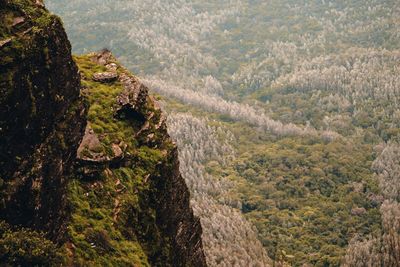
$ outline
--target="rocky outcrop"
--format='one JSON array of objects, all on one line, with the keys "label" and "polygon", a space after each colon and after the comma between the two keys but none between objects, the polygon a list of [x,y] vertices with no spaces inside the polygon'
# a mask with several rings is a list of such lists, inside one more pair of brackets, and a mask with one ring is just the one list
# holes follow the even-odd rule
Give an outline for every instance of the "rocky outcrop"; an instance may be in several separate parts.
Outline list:
[{"label": "rocky outcrop", "polygon": [[2,180],[0,217],[13,225],[21,225],[44,231],[55,241],[62,236],[65,207],[65,187],[75,154],[86,124],[86,107],[80,96],[80,79],[77,67],[72,59],[70,45],[60,20],[43,9],[27,1],[5,1],[1,6],[0,50],[0,174]]},{"label": "rocky outcrop", "polygon": [[61,22],[57,17],[49,14],[40,0],[0,0],[0,238],[7,237],[6,243],[0,241],[0,261],[6,265],[15,264],[26,266],[58,265],[62,262],[69,266],[90,266],[97,265],[122,266],[206,266],[201,239],[202,229],[198,218],[193,215],[189,200],[189,192],[180,174],[176,147],[168,136],[165,118],[153,97],[149,96],[148,89],[135,77],[117,63],[109,50],[75,59],[85,68],[80,74],[71,54],[71,48]]},{"label": "rocky outcrop", "polygon": [[115,72],[101,72],[99,73],[95,73],[93,76],[93,80],[99,82],[106,83],[110,83],[116,81],[118,78],[118,74]]},{"label": "rocky outcrop", "polygon": [[[127,122],[134,132],[132,136],[128,136],[124,139],[107,145],[103,140],[109,138],[113,133],[103,134],[99,137],[89,125],[96,122],[89,122],[85,135],[78,150],[78,160],[80,168],[84,170],[86,179],[90,176],[91,181],[100,180],[101,173],[106,172],[108,176],[118,177],[118,171],[122,168],[140,168],[141,163],[134,151],[144,147],[160,151],[162,156],[151,168],[142,168],[147,174],[144,181],[147,186],[146,190],[138,193],[140,207],[124,210],[121,203],[124,197],[122,192],[114,201],[115,211],[113,218],[116,224],[121,223],[130,231],[134,232],[143,247],[152,247],[145,249],[150,264],[157,266],[206,266],[205,257],[203,251],[201,237],[202,231],[199,219],[194,216],[190,204],[190,198],[188,189],[179,171],[179,164],[176,146],[172,142],[168,135],[164,117],[154,98],[150,97],[147,88],[135,77],[116,63],[109,51],[105,50],[90,56],[92,61],[114,72],[122,86],[122,91],[116,96],[113,116],[115,120]],[[148,224],[143,225],[143,220],[155,220],[147,217],[152,210],[157,215],[153,226]],[[124,221],[119,217],[122,212],[131,214],[130,220]],[[130,152],[128,144],[131,145],[133,140],[138,142],[135,149]],[[116,184],[121,185],[121,179],[117,179]],[[124,187],[123,192],[130,191]],[[133,221],[137,223],[131,224],[126,224]],[[86,92],[90,95],[90,89]],[[162,238],[156,236],[161,234]],[[166,251],[161,253],[161,249]]]}]

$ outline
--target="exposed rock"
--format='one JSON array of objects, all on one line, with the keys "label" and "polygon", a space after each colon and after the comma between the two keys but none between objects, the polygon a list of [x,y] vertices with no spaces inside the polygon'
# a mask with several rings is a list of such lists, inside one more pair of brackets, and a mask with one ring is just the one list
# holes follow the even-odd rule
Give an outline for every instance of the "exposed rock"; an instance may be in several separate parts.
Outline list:
[{"label": "exposed rock", "polygon": [[122,141],[117,145],[123,150],[121,151],[125,151],[127,148],[127,144],[123,141]]},{"label": "exposed rock", "polygon": [[[136,122],[137,130],[135,137],[141,142],[151,147],[158,147],[165,139],[154,140],[155,135],[154,131],[166,131],[166,118],[161,112],[161,110],[157,102],[153,97],[148,95],[148,88],[141,83],[138,79],[131,75],[121,74],[119,81],[124,85],[124,90],[117,98],[117,102],[119,106],[116,111],[116,115],[118,118],[131,120]],[[151,106],[151,111],[146,108],[147,105]]]},{"label": "exposed rock", "polygon": [[93,151],[100,149],[101,151],[102,147],[101,143],[97,136],[94,132],[90,125],[89,124],[87,126],[86,125],[85,134],[79,147],[77,151],[77,157],[79,158],[84,156],[80,155],[82,154],[84,149],[88,149],[92,151]]},{"label": "exposed rock", "polygon": [[[11,39],[3,40],[0,47],[7,45],[7,49],[0,49],[0,133],[0,174],[2,185],[0,189],[0,219],[17,228],[24,227],[32,231],[38,230],[45,233],[46,238],[57,243],[58,247],[66,247],[65,255],[67,266],[100,264],[100,257],[105,255],[121,257],[120,252],[110,246],[107,230],[83,229],[82,235],[89,243],[89,247],[73,241],[70,228],[79,231],[73,217],[80,206],[85,208],[80,221],[99,219],[86,216],[86,207],[101,208],[105,213],[98,212],[102,216],[110,216],[114,222],[111,226],[99,220],[96,227],[114,227],[113,231],[122,231],[125,241],[134,243],[136,248],[128,247],[130,255],[138,253],[140,260],[153,266],[206,266],[201,239],[202,229],[198,218],[194,217],[190,204],[188,188],[180,174],[177,152],[164,127],[155,132],[155,124],[159,123],[160,111],[155,112],[154,102],[148,95],[148,89],[126,71],[121,77],[115,76],[118,67],[108,49],[92,56],[92,60],[106,67],[112,75],[99,75],[101,82],[119,79],[124,86],[124,91],[118,98],[119,114],[128,118],[130,123],[117,123],[109,127],[115,141],[110,141],[110,132],[97,135],[87,123],[87,114],[90,98],[82,99],[79,72],[71,56],[71,48],[59,18],[47,14],[41,1],[22,0],[18,1],[0,1],[0,12],[25,14],[25,21],[15,21],[16,25],[23,24],[23,29],[17,26],[19,33],[7,32],[17,45]],[[161,148],[151,148],[138,142],[134,133],[138,129],[142,129],[143,136],[158,142]],[[96,246],[104,249],[89,264],[83,256],[76,261],[79,251],[94,248],[91,252],[97,253]],[[39,263],[28,260],[24,266],[45,265],[60,266],[54,262]],[[17,250],[25,245],[16,241],[11,246]],[[0,264],[11,265],[15,262],[7,262],[7,254]],[[110,113],[103,124],[115,119]],[[137,252],[136,243],[147,249]],[[80,174],[93,180],[80,180]],[[134,194],[133,199],[128,203],[129,194]],[[91,199],[95,199],[89,207],[81,204],[89,204]],[[119,236],[114,242],[123,242]],[[70,190],[68,185],[73,185],[74,189]],[[121,135],[119,130],[127,130]],[[137,220],[134,225],[130,219]]]},{"label": "exposed rock", "polygon": [[114,63],[110,63],[104,66],[106,67],[108,71],[112,72],[116,72],[118,68],[118,65]]},{"label": "exposed rock", "polygon": [[93,53],[91,59],[94,62],[100,65],[102,65],[104,66],[110,63],[113,58],[111,51],[105,49],[97,53]]},{"label": "exposed rock", "polygon": [[123,151],[119,145],[117,144],[112,144],[112,150],[115,158],[117,158],[122,159],[123,157]]},{"label": "exposed rock", "polygon": [[[70,44],[60,21],[57,17],[49,15],[44,9],[37,10],[34,1],[6,1],[0,5],[0,11],[24,14],[25,19],[14,19],[15,24],[25,23],[37,27],[37,31],[26,30],[22,33],[7,32],[11,37],[2,41],[1,46],[7,45],[7,49],[0,49],[0,129],[0,175],[5,181],[0,195],[4,197],[0,206],[0,218],[12,225],[18,225],[44,231],[47,237],[57,241],[63,239],[67,214],[66,205],[65,190],[77,149],[85,129],[87,108],[80,96],[80,79],[77,67],[72,59]],[[46,18],[39,24],[37,19],[42,16]],[[15,46],[11,39],[15,39]],[[25,5],[23,11],[21,5]]]},{"label": "exposed rock", "polygon": [[121,83],[122,83],[124,87],[124,91],[117,97],[117,101],[120,106],[117,112],[129,110],[139,111],[140,107],[146,103],[148,94],[148,89],[134,77],[126,75],[127,74],[122,74],[119,79]]},{"label": "exposed rock", "polygon": [[149,178],[158,190],[155,197],[157,200],[157,208],[160,212],[159,217],[160,224],[165,225],[165,233],[169,235],[172,241],[175,252],[173,257],[172,266],[207,266],[203,250],[201,238],[202,232],[200,219],[194,216],[190,206],[190,195],[184,180],[179,171],[178,152],[176,148],[168,152],[167,159],[167,163],[159,166],[159,170],[160,176],[153,176]]},{"label": "exposed rock", "polygon": [[[202,231],[199,219],[194,216],[190,204],[189,192],[184,180],[180,174],[177,150],[173,145],[166,128],[165,119],[154,98],[148,95],[148,89],[135,77],[122,71],[119,80],[125,88],[117,98],[118,108],[116,112],[117,118],[129,121],[134,129],[138,129],[134,137],[137,141],[142,138],[154,148],[160,147],[164,160],[157,163],[156,170],[145,177],[143,182],[151,189],[145,197],[142,209],[151,209],[156,211],[158,228],[162,236],[167,236],[172,249],[171,258],[163,262],[163,266],[206,266],[205,256],[202,247],[201,235]],[[108,51],[103,51],[98,55],[91,56],[102,64],[107,66],[115,60]],[[137,164],[137,159],[133,156],[125,155],[119,165],[109,165],[106,169],[111,169],[123,166],[131,166]],[[120,140],[119,144],[114,143],[111,147],[115,156],[120,155],[120,149],[124,150],[124,145]],[[160,263],[159,254],[148,254],[149,262],[156,265]],[[146,244],[148,237],[142,235],[141,229],[131,229],[136,232],[141,243]],[[119,202],[115,202],[113,216],[114,221],[118,220],[120,213]],[[121,192],[125,188],[118,188],[117,192]],[[132,210],[133,215],[139,211]],[[117,181],[118,187],[122,181]],[[141,220],[142,215],[135,220]],[[109,178],[113,172],[109,171]],[[143,225],[145,230],[149,226]],[[126,224],[127,229],[131,227]]]},{"label": "exposed rock", "polygon": [[108,159],[103,152],[103,147],[98,137],[94,132],[90,125],[87,125],[85,132],[85,134],[79,147],[77,151],[77,159],[82,161],[95,162],[104,162],[108,160]]},{"label": "exposed rock", "polygon": [[88,123],[86,128],[84,136],[77,151],[77,155],[78,171],[86,180],[90,180],[95,178],[99,176],[102,172],[106,170],[111,166],[115,165],[118,166],[123,165],[124,153],[123,149],[126,149],[126,145],[123,141],[118,144],[115,143],[111,145],[112,155],[107,155],[103,146],[98,136],[94,132]]},{"label": "exposed rock", "polygon": [[8,39],[0,40],[0,48],[2,48],[3,46],[7,46],[6,45],[11,43],[12,39],[13,38],[6,38]]},{"label": "exposed rock", "polygon": [[31,32],[33,28],[34,27],[31,27],[27,29],[22,32],[21,35],[24,36],[31,33]]},{"label": "exposed rock", "polygon": [[110,83],[115,82],[118,78],[118,74],[115,72],[100,72],[102,73],[97,73],[93,75],[93,80],[97,82],[106,83]]},{"label": "exposed rock", "polygon": [[[124,73],[118,76],[116,72],[118,65],[114,63],[115,59],[112,54],[109,50],[102,50],[102,51],[92,54],[91,59],[95,63],[106,66],[106,67],[109,72],[95,74],[93,78],[96,81],[107,82],[108,78],[114,81],[117,79],[122,83],[124,87],[124,91],[117,97],[117,102],[119,106],[115,114],[118,116],[128,117],[134,113],[133,115],[140,115],[136,113],[141,113],[141,109],[144,107],[147,102],[148,92],[148,88],[143,85],[137,78],[131,75]],[[144,116],[143,112],[140,116]]]},{"label": "exposed rock", "polygon": [[25,18],[23,17],[15,17],[13,20],[12,26],[14,27],[20,24],[25,22]]}]

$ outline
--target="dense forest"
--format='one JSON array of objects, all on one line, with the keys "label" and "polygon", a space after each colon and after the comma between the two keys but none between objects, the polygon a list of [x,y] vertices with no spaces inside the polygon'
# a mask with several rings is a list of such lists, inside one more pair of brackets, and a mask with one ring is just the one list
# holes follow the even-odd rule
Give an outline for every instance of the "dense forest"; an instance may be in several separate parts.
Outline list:
[{"label": "dense forest", "polygon": [[202,0],[128,0],[103,1],[99,0],[47,0],[46,5],[63,19],[75,52],[79,54],[107,47],[162,100],[164,110],[169,113],[168,123],[171,136],[176,140],[180,151],[181,171],[192,193],[192,205],[203,226],[203,243],[209,266],[399,266],[400,258],[400,138],[400,2],[396,0],[248,0]]}]

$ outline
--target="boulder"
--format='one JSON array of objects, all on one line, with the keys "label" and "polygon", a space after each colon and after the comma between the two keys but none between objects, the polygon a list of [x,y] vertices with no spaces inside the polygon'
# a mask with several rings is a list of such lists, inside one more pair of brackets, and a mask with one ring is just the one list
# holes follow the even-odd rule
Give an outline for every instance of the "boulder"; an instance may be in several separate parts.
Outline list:
[{"label": "boulder", "polygon": [[102,162],[106,160],[106,158],[103,152],[103,147],[98,137],[94,132],[90,125],[88,124],[85,130],[85,134],[83,138],[77,151],[77,158],[78,160],[95,162]]},{"label": "boulder", "polygon": [[118,78],[119,77],[117,73],[115,72],[98,72],[100,73],[95,73],[93,76],[93,80],[97,82],[106,83],[110,83],[115,82]]},{"label": "boulder", "polygon": [[84,136],[77,151],[77,159],[80,166],[84,174],[93,174],[98,173],[110,165],[117,164],[121,164],[125,157],[124,152],[128,146],[122,141],[111,145],[112,154],[107,154],[106,150],[100,140],[100,139],[89,125],[87,125]]},{"label": "boulder", "polygon": [[23,17],[15,17],[13,20],[12,27],[14,27],[21,24],[25,22],[25,18]]}]

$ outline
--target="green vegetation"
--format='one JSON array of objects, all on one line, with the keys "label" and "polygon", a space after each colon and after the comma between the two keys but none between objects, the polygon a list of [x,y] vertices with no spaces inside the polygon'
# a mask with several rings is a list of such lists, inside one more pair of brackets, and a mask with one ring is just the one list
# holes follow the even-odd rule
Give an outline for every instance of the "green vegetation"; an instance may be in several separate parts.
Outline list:
[{"label": "green vegetation", "polygon": [[[126,265],[130,263],[140,266],[149,266],[146,255],[135,236],[128,238],[123,234],[121,225],[117,224],[114,220],[118,202],[137,208],[138,196],[134,195],[121,197],[118,191],[123,188],[129,192],[140,189],[140,177],[136,172],[127,178],[121,174],[122,170],[118,172],[112,172],[113,176],[109,177],[99,177],[99,181],[91,184],[75,180],[70,183],[68,191],[69,199],[71,203],[72,213],[71,221],[68,230],[74,249],[73,255],[75,264],[82,266],[89,264],[94,265],[105,266]],[[125,177],[118,188],[115,184],[117,179]],[[130,188],[125,189],[128,185]]]},{"label": "green vegetation", "polygon": [[113,143],[118,143],[124,140],[131,140],[127,143],[129,152],[133,152],[137,144],[133,136],[135,136],[135,129],[131,126],[132,122],[116,119],[114,115],[117,107],[116,97],[123,91],[123,86],[118,82],[110,84],[104,84],[92,81],[93,73],[106,71],[105,67],[96,64],[91,61],[89,56],[83,56],[79,57],[74,57],[79,66],[83,76],[82,83],[84,93],[90,104],[88,115],[88,120],[92,128],[96,134],[105,136],[101,140],[105,147],[109,147]]},{"label": "green vegetation", "polygon": [[46,9],[39,8],[32,1],[28,0],[16,0],[12,1],[8,1],[5,8],[0,11],[0,40],[10,36],[17,31],[21,31],[18,29],[18,25],[13,26],[13,20],[18,17],[22,17],[26,20],[30,20],[26,24],[33,26],[36,30],[43,29],[49,26],[54,20],[59,18],[44,10]]},{"label": "green vegetation", "polygon": [[[170,251],[166,237],[162,235],[156,224],[156,216],[153,200],[149,197],[154,189],[148,179],[152,175],[157,175],[157,163],[165,161],[165,157],[159,150],[139,145],[135,137],[137,130],[133,121],[116,119],[115,115],[116,107],[116,97],[122,92],[123,88],[119,82],[104,84],[92,81],[93,73],[105,71],[104,67],[97,65],[91,61],[89,55],[75,58],[82,74],[83,93],[88,100],[90,106],[88,116],[88,123],[98,136],[103,149],[96,152],[101,152],[112,157],[111,145],[123,141],[127,146],[123,153],[131,159],[126,167],[97,167],[95,177],[87,180],[83,174],[76,176],[68,185],[68,197],[72,214],[68,229],[70,243],[65,244],[65,249],[70,252],[68,260],[79,266],[93,265],[98,266],[150,266],[150,262],[155,265],[160,264],[168,259]],[[125,70],[119,68],[120,73]]]},{"label": "green vegetation", "polygon": [[53,243],[49,240],[45,238],[44,234],[27,229],[16,229],[4,222],[0,220],[0,259],[1,265],[8,266],[50,266],[61,265],[63,262],[62,251]]},{"label": "green vegetation", "polygon": [[[255,258],[262,257],[262,253],[250,254],[259,248],[237,212],[226,212],[236,209],[258,229],[258,237],[270,257],[277,264],[287,263],[294,266],[339,266],[345,259],[346,250],[352,239],[372,236],[379,246],[380,235],[389,231],[382,226],[382,218],[389,217],[387,205],[382,205],[382,190],[371,164],[381,155],[383,144],[399,140],[400,124],[399,77],[399,2],[395,0],[314,0],[310,1],[288,0],[218,1],[206,0],[155,2],[143,1],[116,1],[100,4],[95,1],[77,0],[71,5],[49,0],[49,7],[63,17],[75,51],[97,50],[107,46],[132,70],[139,74],[147,84],[164,98],[171,118],[169,130],[180,146],[181,170],[192,192],[194,208],[202,219],[204,231],[203,240],[208,260],[214,266],[256,266]],[[360,251],[358,246],[347,251]],[[397,152],[391,156],[396,163]],[[361,244],[365,251],[368,244]]]},{"label": "green vegetation", "polygon": [[[14,76],[17,71],[17,66],[21,60],[25,60],[36,53],[40,49],[46,51],[46,44],[42,44],[38,47],[39,39],[44,38],[50,34],[49,28],[53,25],[55,21],[61,22],[57,16],[53,15],[43,8],[38,8],[33,1],[25,0],[19,0],[17,1],[8,1],[0,11],[0,43],[2,47],[0,50],[0,66],[5,68],[1,69],[0,81],[2,93],[1,98],[7,98],[9,91],[6,91],[6,88],[13,88]],[[32,72],[35,72],[38,66],[32,66]],[[31,81],[26,80],[28,86]]]},{"label": "green vegetation", "polygon": [[[238,157],[234,164],[234,170],[242,179],[237,189],[237,193],[242,202],[242,211],[249,220],[258,228],[262,242],[274,259],[282,259],[294,265],[309,263],[315,266],[337,266],[344,255],[349,237],[357,233],[367,234],[380,232],[380,219],[378,203],[372,203],[368,197],[379,193],[376,180],[374,180],[370,170],[371,160],[371,152],[366,153],[370,148],[364,145],[357,145],[339,140],[326,144],[310,140],[292,139],[287,138],[262,145],[252,146],[251,153],[245,152]],[[352,214],[353,208],[363,208],[362,214]],[[294,255],[290,259],[287,255]]]},{"label": "green vegetation", "polygon": [[[56,175],[65,170],[71,177],[59,177],[53,188],[61,202],[66,200],[68,210],[59,213],[67,216],[59,219],[50,210],[53,203],[48,206],[52,217],[63,222],[62,228],[59,243],[55,244],[48,239],[50,234],[38,232],[0,222],[0,265],[17,266],[170,266],[172,255],[178,255],[171,247],[170,232],[161,228],[158,198],[167,192],[159,192],[157,186],[168,186],[170,176],[162,182],[154,181],[154,177],[162,177],[159,169],[172,164],[170,150],[174,148],[161,121],[161,112],[144,90],[139,108],[140,121],[133,116],[124,118],[116,116],[117,96],[125,89],[119,81],[105,84],[93,81],[93,74],[107,70],[91,61],[91,55],[75,57],[82,76],[82,96],[88,107],[88,123],[100,145],[90,152],[87,147],[83,154],[88,155],[93,152],[103,157],[99,162],[77,161],[73,168],[64,164],[64,157],[68,163],[76,160],[71,149],[77,145],[74,138],[78,139],[79,123],[86,118],[76,118],[85,115],[80,97],[69,90],[62,96],[49,89],[59,85],[53,78],[59,75],[68,74],[61,78],[60,83],[67,83],[68,89],[74,90],[75,78],[75,66],[71,65],[65,70],[51,69],[54,65],[62,68],[69,63],[69,44],[63,34],[59,19],[40,6],[40,2],[25,0],[1,1],[0,26],[0,98],[8,100],[11,91],[12,100],[3,102],[26,107],[28,114],[23,118],[9,119],[30,125],[30,118],[43,117],[43,112],[52,112],[57,119],[48,122],[49,133],[43,134],[47,143],[39,148],[39,140],[34,152],[43,157],[49,152],[57,151],[63,158],[58,162]],[[19,186],[38,195],[42,193],[36,184],[32,185],[33,177],[42,177],[46,184],[48,178],[40,172],[49,172],[46,164],[39,163],[36,154],[30,160],[41,166],[30,169]],[[4,205],[4,194],[15,189],[7,184],[6,188],[0,178],[0,205]],[[38,203],[30,203],[38,213],[37,220],[44,220]],[[127,71],[118,65],[117,74],[131,76]],[[66,124],[75,119],[79,121],[76,128]],[[6,118],[12,107],[6,106],[4,110]],[[63,104],[70,104],[67,111],[62,108],[56,109]],[[53,198],[52,194],[45,190],[46,197]],[[22,157],[16,156],[15,161],[22,162]],[[3,127],[13,127],[13,121]],[[30,220],[28,212],[24,220]],[[39,99],[43,110],[38,108]],[[67,94],[74,99],[65,99]],[[35,224],[28,222],[27,228]],[[21,168],[27,169],[28,163]],[[35,119],[32,124],[38,124]]]}]

